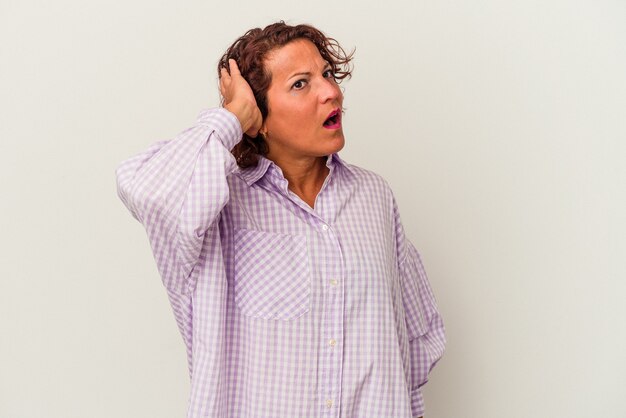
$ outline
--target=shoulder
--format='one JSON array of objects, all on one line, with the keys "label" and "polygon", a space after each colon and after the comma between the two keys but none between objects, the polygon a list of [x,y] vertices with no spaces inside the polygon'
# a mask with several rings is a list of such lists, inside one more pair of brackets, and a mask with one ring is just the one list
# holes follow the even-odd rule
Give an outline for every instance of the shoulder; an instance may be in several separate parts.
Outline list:
[{"label": "shoulder", "polygon": [[395,247],[398,261],[403,261],[406,257],[406,238],[400,217],[399,211],[395,196],[389,183],[383,176],[371,170],[343,162],[346,169],[350,173],[356,192],[354,196],[364,210],[371,211],[375,211],[376,215],[374,218],[382,226],[382,230],[387,231],[390,235]]},{"label": "shoulder", "polygon": [[392,190],[387,180],[379,174],[373,171],[347,162],[342,160],[341,163],[346,174],[346,178],[363,192],[370,193],[377,196],[384,197],[386,200],[393,201],[394,199]]}]

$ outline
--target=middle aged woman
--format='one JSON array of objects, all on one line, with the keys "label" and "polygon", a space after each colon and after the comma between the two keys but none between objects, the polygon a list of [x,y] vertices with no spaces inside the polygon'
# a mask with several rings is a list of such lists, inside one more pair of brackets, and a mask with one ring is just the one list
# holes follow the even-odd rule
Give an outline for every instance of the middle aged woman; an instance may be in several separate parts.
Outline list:
[{"label": "middle aged woman", "polygon": [[404,234],[394,197],[386,182],[376,174],[345,162],[337,154],[345,144],[342,123],[343,95],[338,83],[350,74],[350,58],[334,40],[308,24],[293,26],[280,22],[244,33],[227,51],[218,64],[223,107],[201,111],[196,123],[173,139],[159,143],[121,164],[117,171],[119,195],[136,218],[145,225],[156,260],[187,349],[191,382],[188,417],[420,417],[424,411],[421,387],[444,350],[445,341],[443,323],[417,251]]}]

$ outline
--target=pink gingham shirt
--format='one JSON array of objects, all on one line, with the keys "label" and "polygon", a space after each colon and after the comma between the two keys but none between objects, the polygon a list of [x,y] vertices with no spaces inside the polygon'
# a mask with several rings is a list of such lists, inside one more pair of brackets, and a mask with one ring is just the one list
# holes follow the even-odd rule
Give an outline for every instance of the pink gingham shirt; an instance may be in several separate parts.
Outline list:
[{"label": "pink gingham shirt", "polygon": [[222,108],[201,111],[196,124],[169,141],[158,142],[144,152],[123,162],[117,170],[118,194],[133,215],[145,226],[158,268],[186,347],[191,384],[187,417],[229,417],[295,418],[318,417],[405,418],[422,416],[425,407],[420,389],[427,381],[428,374],[443,354],[445,342],[443,323],[417,251],[404,235],[393,194],[385,181],[375,173],[345,163],[334,153],[326,159],[330,171],[312,209],[290,190],[280,168],[264,157],[255,168],[239,169],[230,151],[243,135],[236,116]]}]

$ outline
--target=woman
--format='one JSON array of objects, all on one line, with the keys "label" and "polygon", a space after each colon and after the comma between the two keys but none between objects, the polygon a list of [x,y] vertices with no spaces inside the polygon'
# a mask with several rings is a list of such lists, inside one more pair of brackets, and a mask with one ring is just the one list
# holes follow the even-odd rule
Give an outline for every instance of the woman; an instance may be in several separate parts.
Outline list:
[{"label": "woman", "polygon": [[417,251],[405,237],[394,198],[386,182],[376,174],[343,162],[336,153],[343,148],[342,114],[343,96],[337,82],[350,75],[350,59],[335,41],[309,25],[290,26],[282,22],[249,31],[230,47],[218,65],[223,107],[200,112],[196,124],[169,141],[161,142],[121,164],[117,171],[119,195],[131,212],[146,228],[157,263],[187,349],[191,386],[188,417],[420,417],[424,407],[420,388],[445,348],[444,328]]}]

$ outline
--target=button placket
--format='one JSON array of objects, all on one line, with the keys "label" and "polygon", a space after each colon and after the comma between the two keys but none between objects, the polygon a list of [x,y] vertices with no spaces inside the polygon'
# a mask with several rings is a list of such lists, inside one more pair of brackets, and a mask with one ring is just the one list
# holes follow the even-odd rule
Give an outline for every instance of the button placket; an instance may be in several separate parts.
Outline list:
[{"label": "button placket", "polygon": [[324,371],[321,382],[322,398],[322,416],[334,418],[339,411],[340,406],[342,371],[342,347],[341,343],[343,336],[343,290],[339,280],[343,277],[344,266],[342,250],[336,231],[326,222],[319,219],[318,230],[321,239],[325,244],[326,269],[322,272],[326,277],[326,284],[324,288],[322,326],[325,331],[325,338],[320,343],[323,349],[322,360]]}]

